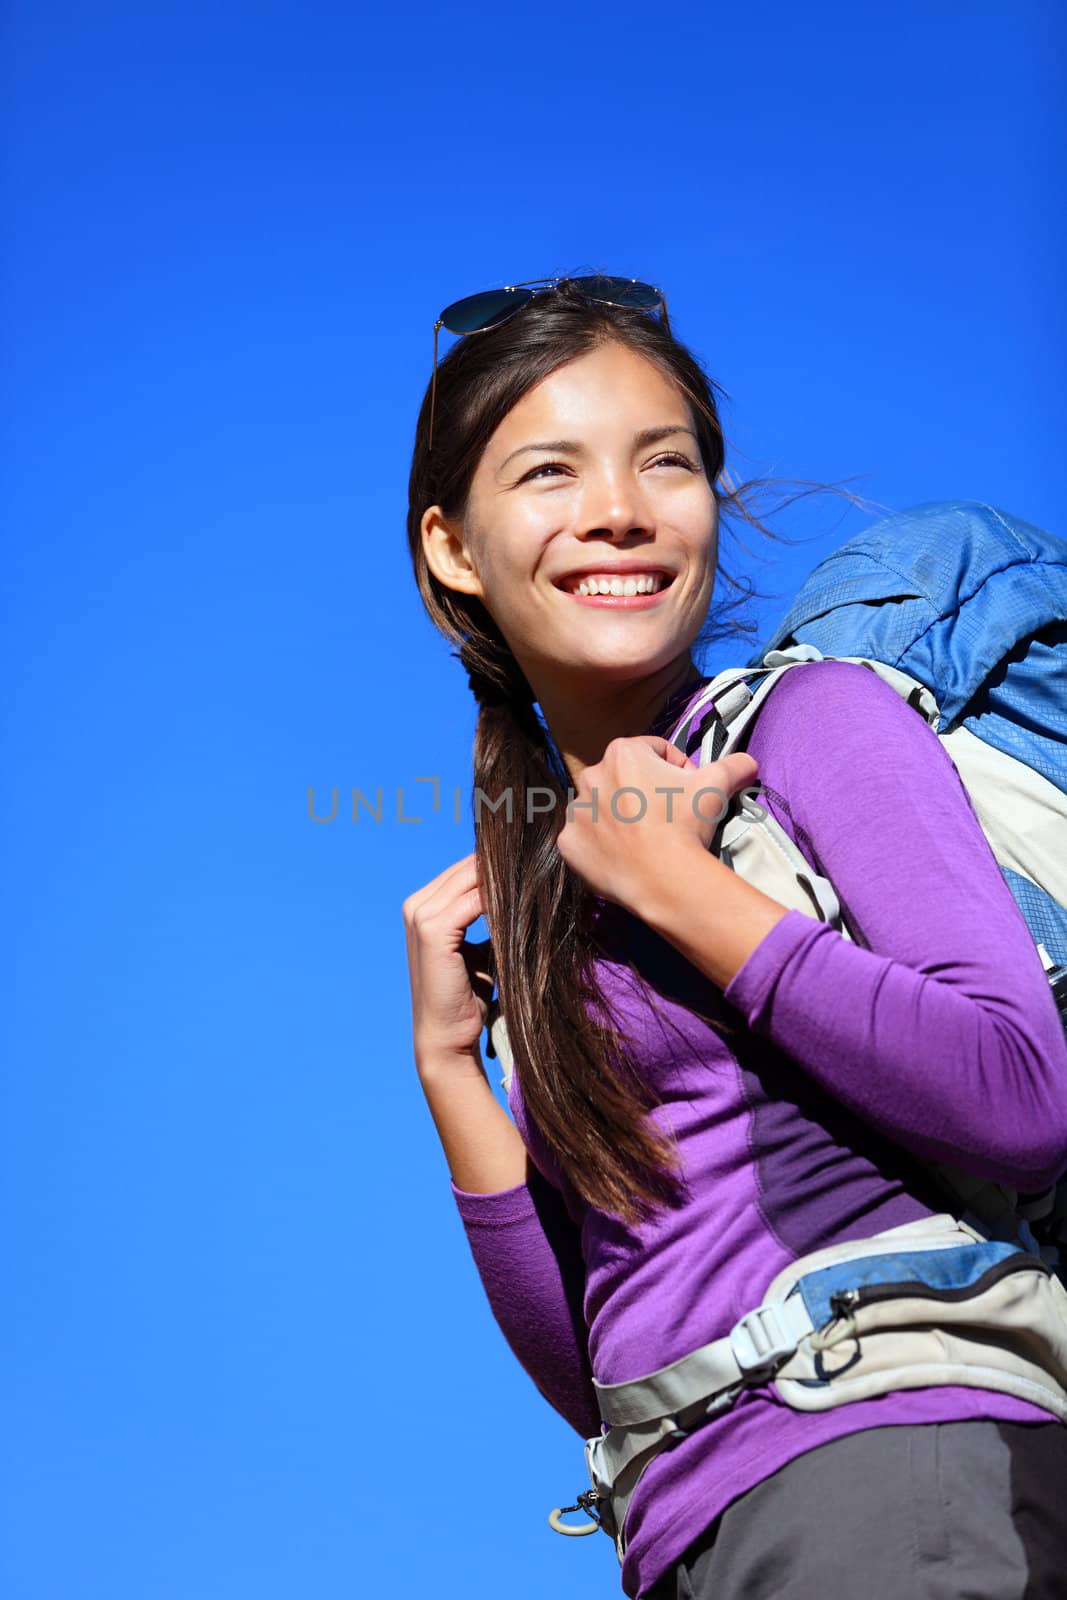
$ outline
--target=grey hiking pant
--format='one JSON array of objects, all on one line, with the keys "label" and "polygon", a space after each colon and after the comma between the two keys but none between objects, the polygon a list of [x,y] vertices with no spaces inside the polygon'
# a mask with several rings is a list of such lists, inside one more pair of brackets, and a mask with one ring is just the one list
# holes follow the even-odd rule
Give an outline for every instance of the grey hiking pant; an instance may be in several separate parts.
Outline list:
[{"label": "grey hiking pant", "polygon": [[646,1595],[648,1600],[865,1600],[1067,1600],[1067,1425],[974,1421],[877,1427],[829,1443],[799,1457],[733,1503]]}]

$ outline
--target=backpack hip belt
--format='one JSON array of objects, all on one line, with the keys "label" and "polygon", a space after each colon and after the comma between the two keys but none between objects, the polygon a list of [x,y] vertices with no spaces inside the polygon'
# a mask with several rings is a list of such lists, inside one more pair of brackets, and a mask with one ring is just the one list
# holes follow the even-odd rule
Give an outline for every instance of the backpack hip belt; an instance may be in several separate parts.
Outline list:
[{"label": "backpack hip belt", "polygon": [[988,1239],[947,1213],[809,1254],[789,1264],[771,1282],[760,1304],[738,1320],[729,1334],[704,1345],[654,1373],[621,1384],[594,1384],[606,1433],[585,1442],[591,1486],[577,1502],[594,1520],[579,1528],[562,1523],[559,1509],[548,1518],[556,1531],[568,1533],[608,1532],[621,1564],[625,1553],[625,1520],[634,1491],[648,1466],[659,1454],[732,1405],[746,1388],[768,1384],[793,1410],[820,1411],[898,1390],[949,1384],[996,1390],[1030,1401],[1067,1423],[1067,1289],[1038,1257],[1012,1243]]}]

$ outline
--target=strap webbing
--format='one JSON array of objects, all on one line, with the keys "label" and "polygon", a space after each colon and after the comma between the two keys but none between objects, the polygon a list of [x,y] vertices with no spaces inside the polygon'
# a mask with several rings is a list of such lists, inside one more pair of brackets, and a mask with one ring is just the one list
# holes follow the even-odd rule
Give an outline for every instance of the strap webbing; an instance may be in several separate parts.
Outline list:
[{"label": "strap webbing", "polygon": [[799,1341],[814,1329],[802,1297],[795,1293],[779,1304],[761,1306],[740,1319],[729,1335],[709,1343],[661,1369],[638,1380],[612,1385],[594,1384],[602,1419],[611,1427],[633,1427],[673,1417],[695,1403],[713,1401],[718,1394],[745,1382],[762,1381],[795,1352]]}]

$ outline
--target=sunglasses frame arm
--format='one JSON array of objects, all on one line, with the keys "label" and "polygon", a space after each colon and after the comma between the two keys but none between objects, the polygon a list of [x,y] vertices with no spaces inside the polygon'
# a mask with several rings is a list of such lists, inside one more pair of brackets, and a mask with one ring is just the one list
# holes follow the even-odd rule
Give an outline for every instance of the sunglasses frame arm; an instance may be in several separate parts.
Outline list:
[{"label": "sunglasses frame arm", "polygon": [[432,445],[435,409],[436,381],[436,376],[438,352],[438,340],[439,330],[444,324],[439,320],[434,323],[433,336],[433,373],[431,391],[431,403],[428,434],[428,451],[432,450]]}]

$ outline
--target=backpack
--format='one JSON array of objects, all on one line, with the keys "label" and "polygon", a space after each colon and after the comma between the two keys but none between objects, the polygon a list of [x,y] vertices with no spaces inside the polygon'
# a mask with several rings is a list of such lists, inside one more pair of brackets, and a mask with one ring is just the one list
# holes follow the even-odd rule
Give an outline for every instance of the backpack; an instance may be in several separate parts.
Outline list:
[{"label": "backpack", "polygon": [[[934,729],[957,769],[995,858],[1029,928],[1067,1029],[1067,541],[979,501],[927,503],[884,518],[816,565],[785,616],[747,665],[719,672],[691,702],[671,741],[704,764],[744,747],[755,718],[781,674],[811,660],[836,659],[861,663],[890,684]],[[818,874],[778,823],[750,794],[736,795],[711,847],[729,866],[779,902],[825,921],[850,938],[833,884]],[[955,1208],[968,1223],[1000,1238],[1017,1238],[1060,1272],[1067,1249],[1067,1178],[1040,1196],[1023,1196],[946,1166],[934,1168]],[[503,1017],[493,1005],[489,1051],[500,1059],[507,1088],[513,1065]]]},{"label": "backpack", "polygon": [[[933,728],[956,767],[991,850],[1029,928],[1067,1027],[1067,542],[981,502],[928,503],[885,518],[823,560],[810,574],[783,620],[747,666],[720,672],[690,704],[670,739],[702,765],[742,748],[765,698],[783,673],[824,658],[859,662],[890,684]],[[802,1257],[783,1270],[729,1333],[655,1373],[618,1385],[593,1383],[606,1432],[585,1442],[590,1488],[548,1520],[560,1534],[609,1533],[621,1564],[626,1550],[626,1515],[636,1487],[652,1459],[754,1384],[771,1382],[779,1398],[795,1409],[819,1410],[895,1389],[953,1382],[1029,1397],[1067,1423],[1067,1296],[1062,1275],[1067,1233],[1067,1176],[1042,1196],[1024,1196],[946,1166],[925,1164],[944,1187],[949,1206],[942,1215]],[[828,922],[850,939],[833,883],[821,876],[750,790],[735,796],[711,846],[729,866],[781,903]],[[508,1074],[512,1065],[502,1016],[489,1036]],[[562,1522],[563,1513],[582,1510],[593,1520],[578,1526]]]},{"label": "backpack", "polygon": [[[1067,1028],[1067,542],[979,501],[928,503],[890,516],[843,545],[814,568],[785,616],[747,666],[718,673],[688,708],[671,741],[705,763],[744,747],[759,710],[781,674],[811,660],[839,659],[863,664],[892,686],[933,728],[956,767],[1003,876],[1033,937]],[[832,883],[817,874],[779,824],[749,795],[733,804],[712,846],[729,866],[780,902],[828,922],[850,938]],[[1067,1239],[1067,1179],[1042,1195],[1022,1196],[944,1165],[933,1169],[962,1216],[999,1238],[1015,1237],[1058,1268]]]}]

